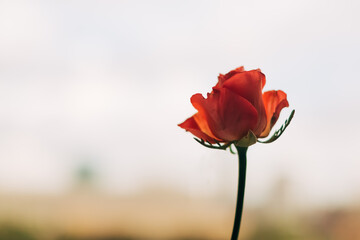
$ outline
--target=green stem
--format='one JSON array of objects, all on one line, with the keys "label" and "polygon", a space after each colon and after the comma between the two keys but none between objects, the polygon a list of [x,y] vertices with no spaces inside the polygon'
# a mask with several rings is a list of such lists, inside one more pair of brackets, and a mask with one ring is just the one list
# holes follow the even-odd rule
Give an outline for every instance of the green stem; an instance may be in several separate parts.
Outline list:
[{"label": "green stem", "polygon": [[238,152],[239,162],[238,188],[237,199],[237,200],[235,216],[233,230],[231,238],[231,240],[237,240],[238,238],[240,227],[243,208],[244,193],[245,189],[246,171],[246,153],[248,148],[246,147],[236,147]]}]

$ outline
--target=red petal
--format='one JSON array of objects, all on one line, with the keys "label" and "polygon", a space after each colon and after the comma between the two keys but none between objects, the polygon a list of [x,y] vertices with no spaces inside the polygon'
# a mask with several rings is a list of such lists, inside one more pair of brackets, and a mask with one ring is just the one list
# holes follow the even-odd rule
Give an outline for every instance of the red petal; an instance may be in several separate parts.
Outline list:
[{"label": "red petal", "polygon": [[197,137],[204,140],[205,141],[207,141],[211,143],[215,143],[218,141],[213,138],[202,132],[194,117],[196,114],[195,115],[189,118],[182,123],[180,124],[178,124],[178,126],[190,132]]},{"label": "red petal", "polygon": [[265,76],[259,69],[257,70],[239,72],[233,75],[223,83],[223,87],[226,88],[243,97],[246,99],[254,106],[258,113],[258,121],[254,130],[255,135],[258,136],[264,131],[267,122],[265,109],[262,96],[262,90],[266,81]]},{"label": "red petal", "polygon": [[214,88],[212,93],[208,95],[208,99],[204,99],[201,94],[195,94],[191,99],[193,106],[198,110],[200,115],[203,115],[212,133],[216,138],[225,140],[226,141],[232,141],[239,140],[245,136],[251,128],[252,131],[256,126],[258,114],[256,110],[252,104],[244,98],[224,88],[219,88],[221,89]]},{"label": "red petal", "polygon": [[231,71],[224,76],[226,78],[224,79],[228,79],[230,78],[234,75],[238,73],[244,72],[245,71],[243,66],[242,66],[238,68],[235,68],[237,69]]},{"label": "red petal", "polygon": [[221,74],[218,77],[218,82],[216,86],[214,87],[222,87],[223,83],[232,76],[237,73],[241,73],[241,72],[245,71],[243,66],[240,67],[236,69],[231,71],[225,75]]},{"label": "red petal", "polygon": [[260,137],[267,137],[270,132],[272,128],[278,120],[280,112],[284,107],[288,107],[289,105],[286,93],[280,90],[276,91],[274,90],[272,91],[268,91],[263,94],[263,99],[266,111],[267,119],[267,124],[265,130],[262,132]]}]

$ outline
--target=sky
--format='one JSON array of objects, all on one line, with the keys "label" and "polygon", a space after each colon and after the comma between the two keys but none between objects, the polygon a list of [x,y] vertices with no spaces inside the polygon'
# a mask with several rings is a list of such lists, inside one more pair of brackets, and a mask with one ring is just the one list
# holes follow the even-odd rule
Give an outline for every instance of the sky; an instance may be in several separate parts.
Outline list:
[{"label": "sky", "polygon": [[278,180],[287,179],[293,201],[298,204],[328,205],[352,203],[360,198],[360,150],[358,144],[360,108],[358,67],[360,52],[360,3],[356,1],[125,1],[43,1],[0,1],[0,190],[15,192],[46,193],[60,193],[68,190],[72,183],[75,170],[84,164],[95,169],[98,187],[106,192],[120,194],[135,194],[149,188],[159,187],[176,190],[192,196],[221,196],[232,197],[236,195],[237,161],[236,156],[224,151],[218,151],[205,148],[195,142],[190,134],[176,125],[195,113],[189,98],[196,93],[207,94],[216,83],[218,75],[243,65],[248,70],[260,68],[267,77],[265,90],[280,89],[287,93],[290,107],[282,112],[276,128],[280,127],[292,110],[297,109],[293,121],[281,138],[272,144],[251,146],[248,152],[247,198],[250,204],[261,203]]}]

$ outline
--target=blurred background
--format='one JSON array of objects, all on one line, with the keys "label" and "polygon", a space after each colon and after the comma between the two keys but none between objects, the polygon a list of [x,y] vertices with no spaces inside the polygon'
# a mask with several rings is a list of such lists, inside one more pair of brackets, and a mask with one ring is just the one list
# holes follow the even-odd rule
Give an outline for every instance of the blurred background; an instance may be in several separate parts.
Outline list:
[{"label": "blurred background", "polygon": [[229,239],[232,230],[237,188],[237,158],[228,151],[215,151],[203,147],[176,125],[195,113],[189,99],[195,93],[207,94],[216,83],[218,75],[243,65],[247,70],[259,68],[268,76],[265,90],[282,89],[288,94],[290,108],[284,110],[275,128],[279,128],[294,108],[296,113],[292,123],[278,141],[269,145],[256,144],[248,150],[248,170],[243,221],[240,236],[241,240],[295,239],[326,240],[360,239],[360,161],[359,134],[360,100],[358,96],[360,51],[360,2],[355,0],[284,1],[120,1],[13,1],[0,0],[0,240],[191,239]]}]

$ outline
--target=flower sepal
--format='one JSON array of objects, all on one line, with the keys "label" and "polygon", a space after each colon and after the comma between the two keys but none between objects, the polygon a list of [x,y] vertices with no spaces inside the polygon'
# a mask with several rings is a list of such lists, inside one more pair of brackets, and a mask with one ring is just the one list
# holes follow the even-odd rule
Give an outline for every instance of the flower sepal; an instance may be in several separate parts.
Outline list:
[{"label": "flower sepal", "polygon": [[250,130],[249,130],[246,136],[239,140],[234,142],[234,145],[238,147],[247,147],[252,145],[256,143],[257,142],[257,138],[255,134]]},{"label": "flower sepal", "polygon": [[269,139],[265,141],[261,141],[257,140],[257,142],[262,143],[269,143],[273,142],[279,138],[283,133],[290,123],[293,118],[294,114],[295,114],[295,110],[292,110],[291,114],[290,115],[283,125],[276,131],[274,133]]}]

